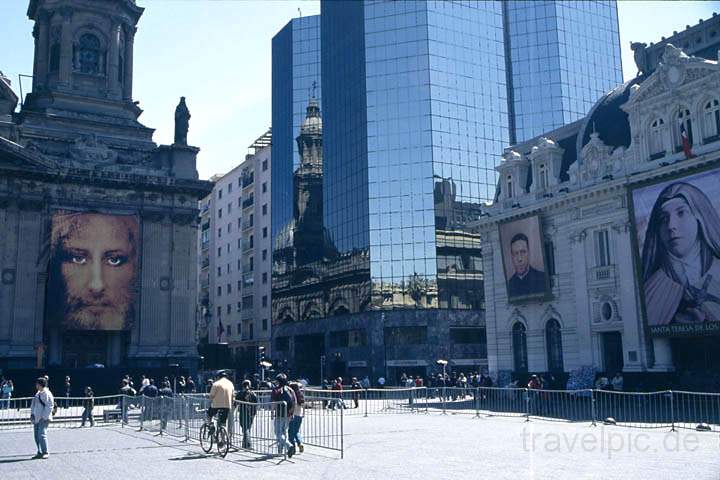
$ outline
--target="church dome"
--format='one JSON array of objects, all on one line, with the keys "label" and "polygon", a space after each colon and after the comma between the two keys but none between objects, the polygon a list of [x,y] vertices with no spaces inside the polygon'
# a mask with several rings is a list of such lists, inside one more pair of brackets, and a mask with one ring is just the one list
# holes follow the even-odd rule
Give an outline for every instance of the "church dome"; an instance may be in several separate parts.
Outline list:
[{"label": "church dome", "polygon": [[581,157],[580,153],[585,145],[590,142],[592,133],[596,132],[604,144],[612,148],[623,147],[628,148],[631,142],[630,133],[630,127],[627,114],[619,107],[628,101],[632,85],[640,84],[648,76],[640,76],[626,82],[602,96],[595,104],[585,118],[578,134],[576,146],[577,158]]}]

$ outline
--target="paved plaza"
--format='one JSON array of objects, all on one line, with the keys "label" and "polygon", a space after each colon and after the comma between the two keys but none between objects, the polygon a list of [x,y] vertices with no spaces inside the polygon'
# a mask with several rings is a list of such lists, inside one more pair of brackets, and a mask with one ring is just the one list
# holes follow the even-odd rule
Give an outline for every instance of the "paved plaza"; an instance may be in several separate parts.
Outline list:
[{"label": "paved plaza", "polygon": [[31,430],[0,431],[0,479],[116,479],[139,475],[145,478],[195,478],[234,479],[241,478],[334,479],[428,479],[439,478],[546,479],[671,479],[716,480],[720,478],[720,434],[686,431],[676,434],[660,431],[542,421],[525,422],[520,418],[475,418],[459,415],[417,414],[413,415],[377,415],[366,418],[347,416],[345,420],[345,459],[340,459],[338,453],[310,448],[289,460],[273,459],[233,452],[225,459],[204,455],[196,443],[185,444],[173,437],[159,437],[153,434],[115,427],[55,429],[49,432],[51,457],[47,460],[28,460],[34,452]]}]

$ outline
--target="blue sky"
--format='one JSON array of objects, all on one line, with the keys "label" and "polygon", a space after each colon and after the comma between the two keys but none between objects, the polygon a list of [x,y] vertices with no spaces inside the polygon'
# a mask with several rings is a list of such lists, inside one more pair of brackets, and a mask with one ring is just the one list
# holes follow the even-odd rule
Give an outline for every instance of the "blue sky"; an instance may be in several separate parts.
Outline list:
[{"label": "blue sky", "polygon": [[[228,171],[243,160],[248,146],[271,125],[271,37],[301,10],[302,15],[319,14],[319,1],[277,0],[272,1],[206,0],[137,0],[146,9],[140,21],[135,43],[134,97],[145,111],[139,119],[146,125],[156,129],[154,140],[158,143],[172,143],[174,109],[181,95],[185,95],[192,115],[188,142],[201,148],[198,160],[198,169],[202,178]],[[711,16],[713,11],[720,11],[720,1],[658,1],[618,1],[623,68],[625,78],[634,76],[636,71],[629,45],[630,41],[652,42]],[[14,89],[19,93],[18,74],[31,74],[33,53],[32,24],[26,17],[27,0],[1,0],[0,5],[0,29],[3,39],[0,49],[0,69],[12,80]],[[23,90],[27,94],[30,80],[24,79]]]}]

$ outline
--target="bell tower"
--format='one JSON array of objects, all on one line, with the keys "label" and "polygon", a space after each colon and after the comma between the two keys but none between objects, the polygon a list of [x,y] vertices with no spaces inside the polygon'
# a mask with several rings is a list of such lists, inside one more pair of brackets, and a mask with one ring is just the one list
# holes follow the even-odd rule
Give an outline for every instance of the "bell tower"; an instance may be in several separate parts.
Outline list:
[{"label": "bell tower", "polygon": [[[35,22],[33,33],[35,45],[32,92],[27,95],[20,116],[22,120],[36,123],[32,117],[43,116],[42,123],[46,126],[54,120],[65,118],[74,122],[86,120],[107,130],[110,124],[117,135],[137,140],[151,141],[153,131],[141,125],[137,120],[142,111],[132,99],[134,38],[137,30],[137,24],[144,10],[131,0],[30,0],[27,16]],[[95,133],[88,127],[86,134]]]},{"label": "bell tower", "polygon": [[294,243],[297,265],[303,265],[323,258],[323,169],[322,146],[322,120],[317,99],[313,96],[310,100],[306,110],[306,116],[300,128],[300,134],[296,139],[301,163],[294,175],[294,212],[295,222]]}]

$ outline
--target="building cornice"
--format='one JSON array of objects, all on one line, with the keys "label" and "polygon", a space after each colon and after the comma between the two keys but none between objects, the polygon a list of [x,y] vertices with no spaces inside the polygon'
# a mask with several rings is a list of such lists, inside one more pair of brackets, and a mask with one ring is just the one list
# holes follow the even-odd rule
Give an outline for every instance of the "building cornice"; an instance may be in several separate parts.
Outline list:
[{"label": "building cornice", "polygon": [[518,207],[482,218],[471,226],[481,231],[488,229],[495,224],[527,216],[531,214],[545,212],[567,207],[584,201],[613,195],[619,193],[624,193],[628,188],[640,184],[656,182],[666,178],[699,170],[720,163],[720,150],[716,150],[688,160],[682,160],[672,164],[649,170],[637,172],[617,179],[561,194],[563,196],[544,199],[533,204],[522,207]]}]

